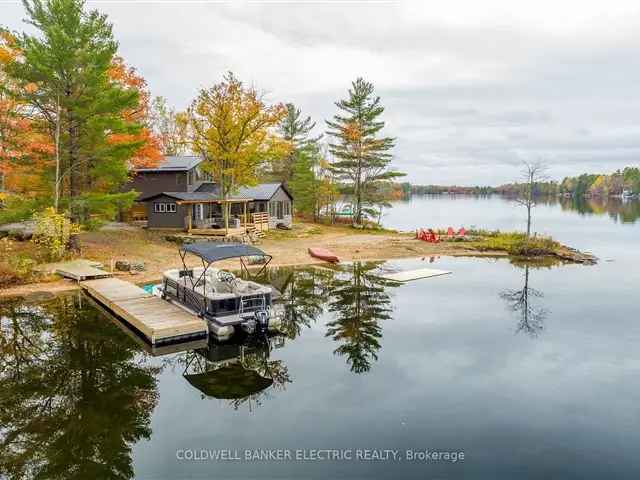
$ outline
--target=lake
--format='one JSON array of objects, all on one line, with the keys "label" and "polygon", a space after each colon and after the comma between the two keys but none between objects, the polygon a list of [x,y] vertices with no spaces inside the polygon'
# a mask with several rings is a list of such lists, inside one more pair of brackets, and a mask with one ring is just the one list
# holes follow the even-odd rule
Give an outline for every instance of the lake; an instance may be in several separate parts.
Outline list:
[{"label": "lake", "polygon": [[[118,323],[110,319],[81,294],[69,295],[38,303],[3,302],[0,371],[0,473],[8,478],[185,479],[312,478],[563,479],[640,478],[640,326],[636,296],[640,285],[640,207],[637,202],[578,203],[553,201],[539,205],[534,212],[534,229],[601,258],[597,266],[566,265],[544,269],[500,260],[445,257],[343,265],[336,268],[272,269],[264,279],[282,291],[288,322],[285,334],[267,339],[245,339],[155,356]],[[382,217],[387,227],[410,230],[420,227],[476,227],[506,230],[523,227],[524,211],[504,198],[429,196],[399,202]],[[384,272],[425,266],[451,270],[453,274],[399,285],[380,277]]]}]

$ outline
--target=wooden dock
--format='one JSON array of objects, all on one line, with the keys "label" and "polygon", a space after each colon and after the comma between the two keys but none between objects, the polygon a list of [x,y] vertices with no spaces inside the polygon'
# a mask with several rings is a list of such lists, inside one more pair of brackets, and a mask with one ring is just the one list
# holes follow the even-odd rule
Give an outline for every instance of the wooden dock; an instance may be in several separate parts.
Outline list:
[{"label": "wooden dock", "polygon": [[208,328],[205,321],[170,303],[148,293],[141,288],[131,283],[115,278],[105,278],[81,282],[82,288],[94,299],[111,312],[132,326],[154,346],[204,338],[208,337]]},{"label": "wooden dock", "polygon": [[110,277],[113,274],[101,269],[102,265],[100,263],[84,259],[77,259],[70,261],[46,264],[39,267],[38,269],[45,272],[58,274],[63,277],[78,281],[100,278]]}]

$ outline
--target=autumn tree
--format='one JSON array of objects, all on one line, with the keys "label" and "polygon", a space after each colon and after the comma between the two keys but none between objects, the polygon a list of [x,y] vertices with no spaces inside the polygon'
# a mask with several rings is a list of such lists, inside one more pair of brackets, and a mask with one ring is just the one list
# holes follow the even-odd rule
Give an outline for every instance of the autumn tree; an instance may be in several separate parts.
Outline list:
[{"label": "autumn tree", "polygon": [[[56,182],[75,219],[85,219],[91,211],[106,211],[119,202],[132,202],[135,194],[115,194],[128,175],[128,163],[146,142],[139,137],[142,127],[132,114],[139,105],[139,90],[112,77],[117,45],[106,16],[95,10],[85,11],[83,0],[24,0],[27,22],[36,29],[36,35],[23,34],[16,38],[21,60],[12,63],[8,71],[20,88],[20,100],[30,105],[45,122],[52,138],[59,131],[59,143],[60,167]],[[36,87],[28,91],[24,87],[32,84]]]},{"label": "autumn tree", "polygon": [[[41,128],[42,123],[32,115],[32,108],[19,98],[19,87],[7,73],[7,69],[20,56],[15,41],[15,37],[5,30],[0,29],[0,193],[18,195],[22,199],[31,199],[49,193],[44,175],[53,147],[46,134]],[[21,87],[27,90],[35,88],[31,83]]]},{"label": "autumn tree", "polygon": [[386,123],[379,119],[384,110],[379,97],[374,94],[374,85],[359,77],[349,90],[347,99],[335,102],[340,112],[334,116],[332,121],[326,121],[329,136],[334,140],[329,145],[330,152],[337,158],[332,167],[338,178],[348,184],[348,193],[353,194],[353,225],[361,225],[363,218],[366,213],[364,207],[372,203],[374,194],[379,183],[404,175],[389,168],[392,157],[390,150],[394,147],[395,139],[380,135]]},{"label": "autumn tree", "polygon": [[[257,171],[266,163],[286,154],[290,145],[275,133],[275,128],[286,114],[286,107],[282,104],[268,105],[263,96],[254,88],[245,86],[230,71],[221,82],[208,89],[203,89],[189,107],[189,121],[192,150],[204,158],[203,169],[211,173],[219,186],[221,200],[228,200],[239,187],[257,184]],[[229,203],[223,202],[223,218],[227,229],[230,210]]]},{"label": "autumn tree", "polygon": [[188,137],[187,132],[188,118],[186,113],[177,111],[173,108],[168,106],[166,98],[159,96],[153,99],[151,106],[151,121],[153,133],[160,138],[162,150],[165,155],[183,155],[188,153]]},{"label": "autumn tree", "polygon": [[135,68],[127,66],[121,57],[115,56],[109,71],[110,79],[125,89],[137,91],[138,95],[138,103],[132,108],[126,109],[121,114],[124,121],[138,123],[141,127],[137,132],[114,134],[109,137],[109,142],[115,145],[133,143],[139,144],[138,148],[134,151],[130,161],[131,166],[137,168],[148,168],[156,166],[161,160],[163,146],[161,137],[153,131],[151,96],[145,79],[137,73]]}]

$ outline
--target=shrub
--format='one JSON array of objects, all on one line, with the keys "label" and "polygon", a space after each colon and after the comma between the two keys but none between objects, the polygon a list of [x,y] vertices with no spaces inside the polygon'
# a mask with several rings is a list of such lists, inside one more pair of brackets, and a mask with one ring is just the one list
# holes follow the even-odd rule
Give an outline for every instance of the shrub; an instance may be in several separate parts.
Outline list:
[{"label": "shrub", "polygon": [[65,214],[57,213],[51,206],[40,213],[34,215],[36,226],[33,238],[33,241],[44,248],[47,252],[50,259],[57,260],[63,257],[67,249],[71,235],[79,233],[80,229],[79,226],[71,222]]},{"label": "shrub", "polygon": [[522,233],[512,232],[507,233],[493,232],[490,236],[486,237],[475,246],[479,250],[488,250],[505,251],[511,255],[520,256],[527,256],[531,257],[536,256],[551,255],[555,253],[560,246],[559,243],[550,238],[534,236],[527,239],[526,235]]},{"label": "shrub", "polygon": [[36,261],[22,254],[18,254],[14,251],[13,242],[8,238],[4,238],[0,240],[0,288],[4,288],[30,282],[36,277],[37,273],[34,269]]}]

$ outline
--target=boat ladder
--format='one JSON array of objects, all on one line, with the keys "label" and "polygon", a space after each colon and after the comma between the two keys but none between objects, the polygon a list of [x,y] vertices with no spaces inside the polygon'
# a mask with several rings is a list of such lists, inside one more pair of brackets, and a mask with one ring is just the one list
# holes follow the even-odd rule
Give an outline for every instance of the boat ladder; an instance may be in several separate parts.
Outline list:
[{"label": "boat ladder", "polygon": [[[240,298],[239,314],[241,317],[244,312],[246,308],[253,308],[252,301],[256,299],[255,297],[249,298],[242,296]],[[259,297],[260,303],[257,310],[260,311],[266,311],[266,301],[264,296]]]}]

